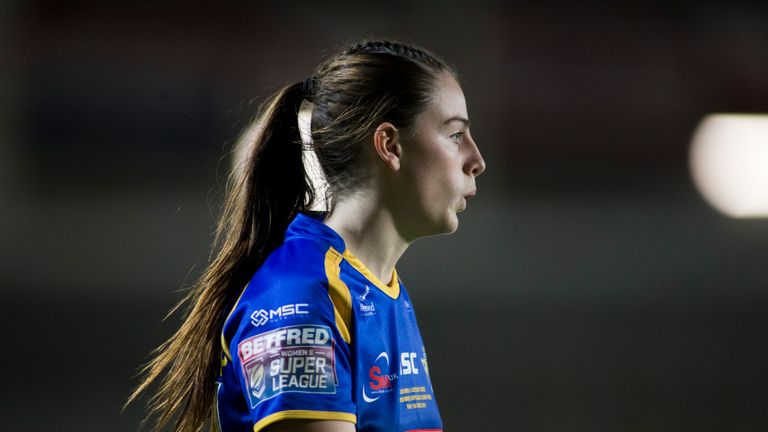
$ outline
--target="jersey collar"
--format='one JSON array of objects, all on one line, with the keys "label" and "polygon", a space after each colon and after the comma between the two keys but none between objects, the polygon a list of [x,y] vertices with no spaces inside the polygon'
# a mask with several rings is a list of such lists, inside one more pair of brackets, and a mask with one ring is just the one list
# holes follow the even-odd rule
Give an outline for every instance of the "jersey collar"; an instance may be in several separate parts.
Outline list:
[{"label": "jersey collar", "polygon": [[286,232],[286,240],[295,237],[302,237],[306,238],[319,239],[328,243],[338,251],[342,251],[346,250],[344,241],[341,236],[328,226],[323,223],[323,213],[299,213],[290,224]]},{"label": "jersey collar", "polygon": [[393,268],[391,282],[387,285],[376,276],[355,256],[346,248],[343,238],[335,231],[330,227],[323,223],[325,213],[314,212],[310,213],[299,213],[290,224],[286,233],[286,240],[292,237],[309,237],[323,240],[329,244],[337,251],[342,251],[343,258],[354,268],[379,289],[393,299],[397,299],[400,292],[400,286],[397,272]]}]

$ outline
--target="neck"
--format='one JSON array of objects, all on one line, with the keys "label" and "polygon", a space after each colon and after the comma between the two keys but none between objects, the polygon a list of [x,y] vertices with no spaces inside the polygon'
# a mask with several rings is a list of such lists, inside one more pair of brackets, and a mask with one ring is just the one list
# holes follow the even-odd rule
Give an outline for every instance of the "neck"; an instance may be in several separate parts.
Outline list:
[{"label": "neck", "polygon": [[350,252],[354,255],[376,276],[385,284],[391,283],[392,272],[397,262],[409,245],[396,229],[396,225],[391,213],[378,200],[373,193],[369,194],[358,192],[337,202],[324,222],[341,236]]}]

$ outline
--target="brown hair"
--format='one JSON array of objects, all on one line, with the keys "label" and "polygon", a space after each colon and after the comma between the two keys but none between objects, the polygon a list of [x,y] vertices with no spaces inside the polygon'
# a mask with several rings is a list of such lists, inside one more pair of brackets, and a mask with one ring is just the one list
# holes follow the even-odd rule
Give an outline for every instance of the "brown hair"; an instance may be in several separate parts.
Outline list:
[{"label": "brown hair", "polygon": [[302,162],[302,149],[296,113],[305,98],[314,105],[312,115],[312,143],[326,177],[332,196],[337,197],[366,181],[361,157],[362,145],[380,122],[388,121],[405,131],[410,130],[417,115],[425,109],[434,91],[438,76],[446,73],[456,77],[455,69],[423,48],[389,41],[365,41],[356,44],[320,65],[307,83],[297,83],[283,87],[262,105],[256,120],[258,127],[248,147],[244,169],[234,168],[228,180],[226,198],[217,228],[212,261],[186,296],[170,311],[169,315],[187,304],[184,321],[174,335],[152,352],[153,358],[142,368],[143,380],[130,396],[126,406],[158,380],[158,387],[147,403],[147,418],[157,416],[155,428],[160,429],[176,417],[174,431],[200,431],[211,418],[221,352],[220,337],[225,317],[244,287],[264,260],[282,241],[287,226],[297,213],[308,210],[315,197]]}]

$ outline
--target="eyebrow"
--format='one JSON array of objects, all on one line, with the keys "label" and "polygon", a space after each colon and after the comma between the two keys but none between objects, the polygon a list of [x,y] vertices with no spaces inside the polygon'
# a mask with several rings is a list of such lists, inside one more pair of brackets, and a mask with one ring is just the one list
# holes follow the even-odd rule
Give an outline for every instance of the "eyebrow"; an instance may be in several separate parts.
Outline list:
[{"label": "eyebrow", "polygon": [[443,125],[446,125],[452,122],[456,121],[464,123],[465,127],[469,127],[470,125],[470,120],[466,118],[459,116],[455,116],[448,119],[443,122]]}]

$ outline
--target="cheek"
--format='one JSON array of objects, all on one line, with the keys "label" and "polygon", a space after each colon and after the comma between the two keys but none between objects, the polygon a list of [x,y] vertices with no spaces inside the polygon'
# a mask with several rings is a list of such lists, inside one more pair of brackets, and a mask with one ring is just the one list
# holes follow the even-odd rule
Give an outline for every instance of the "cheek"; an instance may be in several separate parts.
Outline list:
[{"label": "cheek", "polygon": [[438,209],[452,205],[460,191],[460,182],[456,175],[455,168],[449,159],[435,157],[424,168],[420,185],[421,193],[428,206]]},{"label": "cheek", "polygon": [[461,193],[461,167],[457,165],[455,156],[452,152],[453,148],[446,147],[444,143],[434,140],[428,142],[425,140],[420,142],[419,152],[413,156],[409,164],[403,167],[408,173],[407,177],[417,205],[430,213],[441,212],[453,206]]}]

